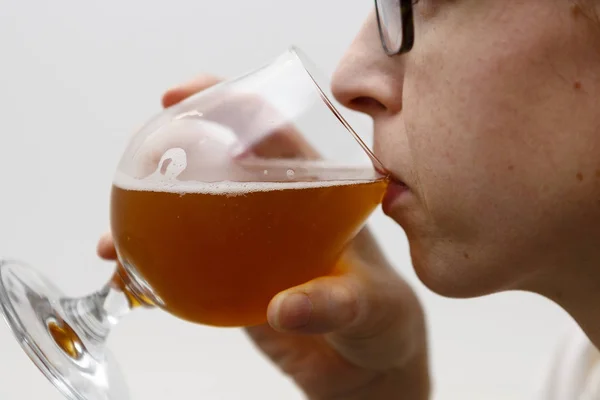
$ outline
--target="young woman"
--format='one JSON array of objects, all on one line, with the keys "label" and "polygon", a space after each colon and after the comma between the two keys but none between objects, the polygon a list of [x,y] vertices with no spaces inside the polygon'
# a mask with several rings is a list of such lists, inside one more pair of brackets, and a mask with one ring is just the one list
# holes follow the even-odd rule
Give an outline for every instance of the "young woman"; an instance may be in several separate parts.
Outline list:
[{"label": "young woman", "polygon": [[[600,1],[538,0],[380,0],[338,68],[333,85],[334,94],[345,106],[368,114],[374,120],[375,152],[402,184],[391,185],[384,202],[385,213],[403,227],[408,235],[414,267],[423,283],[442,296],[471,297],[507,290],[534,291],[561,305],[578,322],[586,336],[560,354],[569,360],[559,361],[542,400],[593,397],[592,344],[600,344],[600,20]],[[348,253],[355,263],[344,276],[319,279],[275,296],[269,308],[269,325],[248,329],[258,346],[314,400],[356,400],[427,399],[431,394],[425,326],[422,309],[416,296],[388,264],[367,232],[362,232]],[[204,76],[164,94],[165,107],[215,83],[215,78]],[[106,259],[116,257],[109,235],[100,241],[99,254]]]}]

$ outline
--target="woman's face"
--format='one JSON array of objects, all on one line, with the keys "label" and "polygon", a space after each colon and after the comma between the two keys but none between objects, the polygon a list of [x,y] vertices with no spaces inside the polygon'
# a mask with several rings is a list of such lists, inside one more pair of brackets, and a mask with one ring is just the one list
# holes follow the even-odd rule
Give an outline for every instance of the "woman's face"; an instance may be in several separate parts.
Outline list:
[{"label": "woman's face", "polygon": [[600,25],[569,0],[421,0],[415,6],[415,47],[408,54],[387,58],[381,47],[374,13],[368,19],[340,65],[332,84],[336,97],[347,106],[369,114],[374,120],[376,154],[388,169],[411,188],[386,206],[386,213],[403,227],[409,239],[414,266],[422,281],[437,293],[450,296],[473,296],[511,288],[524,288],[551,272],[600,262],[600,69]]}]

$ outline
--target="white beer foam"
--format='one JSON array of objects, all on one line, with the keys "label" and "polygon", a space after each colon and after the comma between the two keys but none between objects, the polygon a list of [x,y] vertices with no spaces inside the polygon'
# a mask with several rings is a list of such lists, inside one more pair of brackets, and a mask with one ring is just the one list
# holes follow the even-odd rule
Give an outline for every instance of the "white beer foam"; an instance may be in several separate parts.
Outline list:
[{"label": "white beer foam", "polygon": [[124,190],[158,192],[182,194],[238,195],[242,195],[250,193],[261,192],[318,188],[352,185],[371,183],[374,180],[344,180],[322,181],[298,182],[234,182],[230,181],[212,182],[182,181],[171,179],[158,180],[155,176],[151,180],[143,179],[136,179],[121,173],[118,171],[114,178],[113,183],[115,186]]}]

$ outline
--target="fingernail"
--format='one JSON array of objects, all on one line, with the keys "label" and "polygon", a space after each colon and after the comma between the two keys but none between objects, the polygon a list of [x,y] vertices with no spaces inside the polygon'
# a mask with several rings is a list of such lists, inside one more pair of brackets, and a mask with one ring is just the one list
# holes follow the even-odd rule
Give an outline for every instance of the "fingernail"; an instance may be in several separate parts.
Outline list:
[{"label": "fingernail", "polygon": [[181,90],[192,84],[193,81],[189,80],[191,81],[182,82],[172,85],[166,92],[168,93]]},{"label": "fingernail", "polygon": [[192,87],[196,84],[198,79],[197,78],[193,78],[183,82],[181,82],[170,87],[170,88],[167,92],[177,91],[185,89]]},{"label": "fingernail", "polygon": [[112,235],[110,231],[103,233],[100,238],[101,241],[106,242],[111,242],[112,240]]},{"label": "fingernail", "polygon": [[287,295],[281,295],[281,298],[277,299],[273,308],[273,315],[269,319],[274,326],[276,328],[284,330],[295,330],[307,326],[310,321],[313,308],[311,301],[305,294],[299,293],[292,293]]}]

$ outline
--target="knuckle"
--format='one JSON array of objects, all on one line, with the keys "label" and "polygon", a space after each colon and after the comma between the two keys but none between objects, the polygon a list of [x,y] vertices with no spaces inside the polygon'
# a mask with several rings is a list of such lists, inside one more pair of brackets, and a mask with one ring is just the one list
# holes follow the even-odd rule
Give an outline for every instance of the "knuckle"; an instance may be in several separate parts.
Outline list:
[{"label": "knuckle", "polygon": [[333,312],[335,317],[342,323],[352,324],[360,314],[361,305],[357,290],[352,285],[345,283],[340,283],[331,287],[329,295],[330,304],[333,306]]}]

